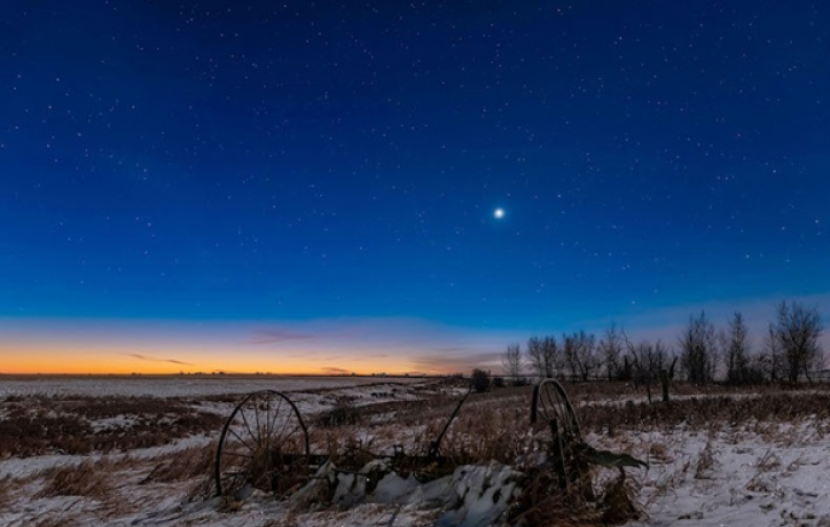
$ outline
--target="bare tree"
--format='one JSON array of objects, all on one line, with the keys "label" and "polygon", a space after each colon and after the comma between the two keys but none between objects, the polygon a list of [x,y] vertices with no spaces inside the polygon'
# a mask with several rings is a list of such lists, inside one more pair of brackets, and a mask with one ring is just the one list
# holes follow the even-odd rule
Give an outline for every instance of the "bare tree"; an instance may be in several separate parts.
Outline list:
[{"label": "bare tree", "polygon": [[522,356],[520,346],[519,344],[513,344],[508,346],[502,358],[502,363],[506,373],[512,380],[514,386],[519,384],[519,377],[521,373],[522,365]]},{"label": "bare tree", "polygon": [[726,381],[731,384],[745,384],[751,381],[750,362],[750,346],[748,338],[748,330],[741,313],[735,312],[732,319],[729,322],[727,330],[722,336],[726,362]]},{"label": "bare tree", "polygon": [[636,360],[635,347],[624,330],[620,330],[619,334],[621,338],[623,347],[622,361],[621,361],[617,375],[617,380],[628,382],[629,381],[633,381],[637,384],[636,373]]},{"label": "bare tree", "polygon": [[819,339],[823,330],[819,313],[815,308],[809,309],[796,302],[789,304],[782,300],[777,309],[777,318],[772,327],[774,337],[783,354],[786,378],[791,384],[796,382],[802,372],[810,381],[810,370],[823,367],[823,351],[820,346]]},{"label": "bare tree", "polygon": [[698,384],[704,384],[712,381],[716,370],[718,352],[717,347],[717,339],[714,325],[707,319],[705,313],[701,312],[699,316],[691,316],[687,326],[681,335],[680,340],[681,353],[680,358],[681,366],[686,373],[689,381]]},{"label": "bare tree", "polygon": [[528,340],[527,347],[527,356],[532,368],[537,375],[542,378],[553,378],[555,374],[559,351],[558,350],[558,345],[554,337],[546,337],[542,338],[536,337],[532,337]]},{"label": "bare tree", "polygon": [[780,344],[776,336],[775,325],[771,323],[768,328],[767,334],[764,339],[764,345],[763,350],[757,357],[755,361],[757,367],[762,373],[765,378],[772,382],[777,382],[782,379],[782,374],[784,367],[783,355]]},{"label": "bare tree", "polygon": [[656,344],[654,353],[655,357],[655,367],[657,368],[658,376],[661,385],[662,399],[665,402],[669,402],[669,387],[671,382],[674,378],[675,372],[675,368],[678,358],[670,348],[665,347],[659,339]]},{"label": "bare tree", "polygon": [[572,380],[580,379],[586,382],[598,369],[598,362],[594,353],[595,345],[595,338],[593,334],[587,334],[581,330],[570,335],[563,335],[563,352],[566,364],[570,372]]},{"label": "bare tree", "polygon": [[538,377],[543,378],[549,377],[547,375],[545,360],[543,355],[541,338],[535,336],[528,339],[527,346],[526,345],[527,360],[530,364],[531,367]]},{"label": "bare tree", "polygon": [[543,355],[545,358],[547,377],[554,378],[557,372],[561,370],[561,352],[560,347],[555,337],[547,336],[542,339],[542,343]]},{"label": "bare tree", "polygon": [[635,363],[635,368],[639,373],[639,377],[643,380],[653,381],[658,377],[660,370],[667,368],[669,363],[670,351],[659,339],[655,344],[645,341],[638,344],[632,353]]},{"label": "bare tree", "polygon": [[598,351],[608,380],[620,380],[622,368],[624,335],[614,324],[606,330],[604,335],[598,345]]},{"label": "bare tree", "polygon": [[668,383],[674,376],[674,371],[677,360],[672,351],[660,341],[655,344],[645,341],[635,345],[624,335],[627,351],[626,361],[630,359],[632,367],[632,377],[636,385],[645,385],[648,401],[652,402],[651,387],[659,378],[663,386],[663,398],[668,400]]}]

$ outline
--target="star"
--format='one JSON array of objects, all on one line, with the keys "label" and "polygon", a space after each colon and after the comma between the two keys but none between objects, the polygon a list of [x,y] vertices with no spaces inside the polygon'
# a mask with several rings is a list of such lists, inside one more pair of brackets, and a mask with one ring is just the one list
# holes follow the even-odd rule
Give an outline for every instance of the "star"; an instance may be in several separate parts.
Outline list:
[{"label": "star", "polygon": [[494,218],[498,219],[502,219],[505,215],[505,213],[504,209],[500,208],[496,208],[493,214]]}]

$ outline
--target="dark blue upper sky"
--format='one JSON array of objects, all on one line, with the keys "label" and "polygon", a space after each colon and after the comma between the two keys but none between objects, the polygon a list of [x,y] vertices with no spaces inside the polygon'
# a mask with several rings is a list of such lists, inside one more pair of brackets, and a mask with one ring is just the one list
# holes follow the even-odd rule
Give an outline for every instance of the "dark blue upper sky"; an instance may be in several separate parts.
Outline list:
[{"label": "dark blue upper sky", "polygon": [[[830,293],[830,3],[817,1],[586,1],[570,4],[549,1],[351,2],[8,0],[0,24],[0,316],[194,320],[305,320],[338,317],[411,317],[471,328],[552,329],[676,305],[794,297]],[[493,218],[497,206],[507,211],[503,219]]]}]

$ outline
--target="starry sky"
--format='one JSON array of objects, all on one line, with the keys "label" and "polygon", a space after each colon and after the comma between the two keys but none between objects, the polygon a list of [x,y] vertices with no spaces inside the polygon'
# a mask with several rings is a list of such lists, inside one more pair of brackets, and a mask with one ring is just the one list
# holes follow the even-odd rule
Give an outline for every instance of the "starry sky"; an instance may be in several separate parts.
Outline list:
[{"label": "starry sky", "polygon": [[0,24],[0,371],[272,371],[276,372],[467,371],[476,364],[495,364],[506,345],[532,336],[581,329],[601,332],[611,321],[645,335],[669,335],[693,313],[705,308],[719,323],[739,308],[756,328],[766,327],[779,300],[796,299],[830,312],[830,3],[818,1],[625,1],[286,1],[8,0]]}]

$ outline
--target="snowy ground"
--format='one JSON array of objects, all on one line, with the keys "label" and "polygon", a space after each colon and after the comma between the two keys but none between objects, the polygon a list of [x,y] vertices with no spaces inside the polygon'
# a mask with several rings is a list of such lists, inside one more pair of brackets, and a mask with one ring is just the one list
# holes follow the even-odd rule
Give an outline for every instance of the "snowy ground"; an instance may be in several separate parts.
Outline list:
[{"label": "snowy ground", "polygon": [[[235,393],[240,394],[263,389],[272,389],[282,391],[313,390],[376,384],[384,382],[384,377],[289,377],[258,375],[206,375],[202,376],[188,375],[184,376],[90,376],[86,377],[68,376],[0,376],[0,398],[10,395],[74,395],[119,396],[194,397]],[[423,381],[416,378],[394,378],[395,384],[409,384]]]},{"label": "snowy ground", "polygon": [[[86,525],[288,527],[361,526],[473,526],[504,525],[505,506],[515,488],[516,472],[508,466],[487,462],[459,467],[454,473],[422,485],[414,479],[386,475],[374,489],[362,488],[358,476],[349,485],[339,484],[337,503],[313,504],[313,489],[305,491],[306,501],[280,502],[255,492],[236,504],[205,498],[217,432],[188,437],[157,447],[82,456],[55,454],[0,460],[0,525],[12,527],[57,527]],[[645,426],[587,435],[588,443],[598,448],[627,452],[650,463],[646,471],[629,471],[639,488],[638,499],[646,514],[636,527],[677,525],[751,527],[768,526],[830,526],[830,422],[825,417],[803,416],[787,421],[720,422],[709,425]],[[398,403],[432,397],[428,406],[434,405],[439,388],[418,382],[363,385],[359,382],[323,385],[310,378],[305,386],[295,380],[287,387],[303,415],[314,416],[347,398],[355,405]],[[393,422],[386,427],[358,428],[350,432],[380,449],[398,440],[415,449],[426,427],[412,422],[397,425]],[[114,387],[63,380],[53,390],[4,387],[5,393],[24,398],[26,393],[94,393],[113,394]],[[263,387],[255,383],[245,390],[232,379],[222,391],[221,380],[209,379],[186,394],[242,393]],[[233,407],[233,396],[226,401],[222,397],[205,402],[191,401],[202,409],[226,416]],[[480,398],[463,409],[486,421],[491,416],[487,407],[500,399]],[[147,379],[144,387],[139,379],[121,394],[161,393],[157,379]],[[505,397],[500,404],[527,404],[523,397]],[[122,425],[122,420],[97,424],[98,428]],[[458,397],[458,389],[446,391],[446,400]]]},{"label": "snowy ground", "polygon": [[[649,453],[650,468],[641,479],[642,486],[640,498],[649,519],[636,525],[665,526],[672,525],[753,527],[762,526],[830,526],[830,437],[826,433],[827,423],[808,421],[796,426],[788,424],[757,426],[753,425],[706,431],[678,429],[670,433],[657,432],[627,435],[623,440],[631,444],[630,452],[644,456]],[[591,438],[592,442],[620,448],[619,438],[612,442],[601,438]]]}]

